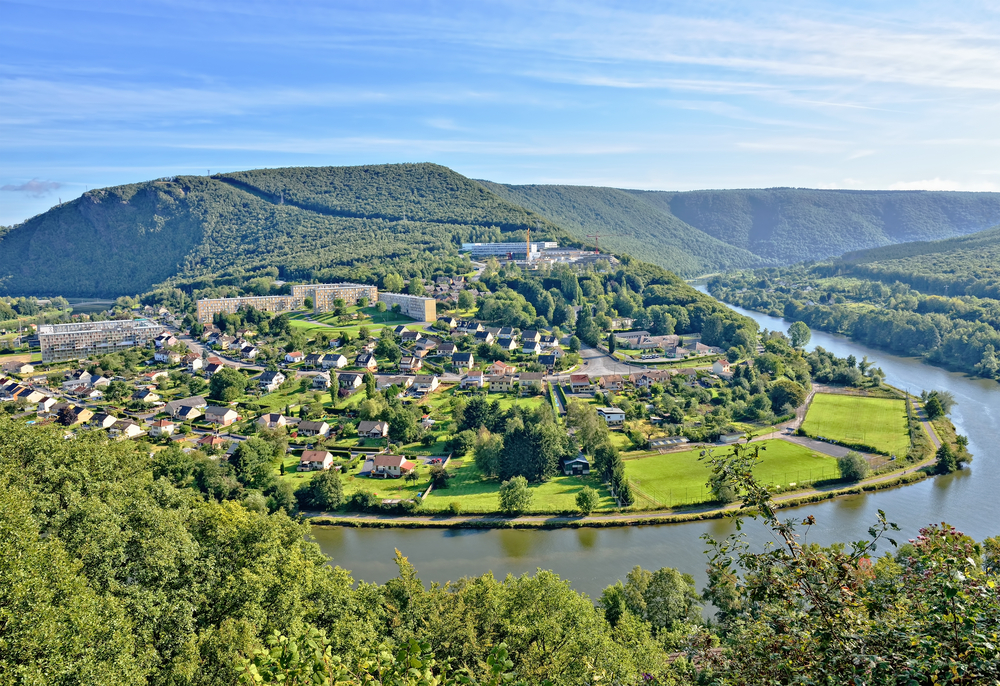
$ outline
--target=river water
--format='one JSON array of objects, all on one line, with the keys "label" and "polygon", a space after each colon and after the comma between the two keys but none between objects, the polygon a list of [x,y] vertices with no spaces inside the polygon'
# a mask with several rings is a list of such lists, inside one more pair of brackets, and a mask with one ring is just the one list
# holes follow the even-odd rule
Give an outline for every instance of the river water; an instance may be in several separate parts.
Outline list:
[{"label": "river water", "polygon": [[[706,547],[702,534],[723,537],[736,531],[730,519],[678,524],[597,529],[527,530],[355,529],[335,527],[314,527],[314,537],[334,563],[354,572],[355,578],[381,583],[395,575],[394,549],[398,549],[414,563],[424,582],[444,582],[491,571],[498,576],[533,572],[538,568],[553,570],[579,590],[594,597],[637,565],[654,570],[666,565],[694,575],[700,589],[705,584]],[[950,415],[959,433],[967,435],[974,462],[962,472],[879,493],[850,497],[784,511],[788,517],[814,516],[818,523],[810,529],[808,540],[825,544],[864,538],[880,508],[903,529],[897,540],[912,538],[921,526],[946,521],[979,540],[1000,534],[1000,460],[996,446],[1000,440],[1000,383],[976,379],[856,344],[845,337],[814,331],[808,348],[820,346],[842,357],[853,354],[859,360],[866,355],[886,372],[886,383],[918,395],[923,390],[949,390],[958,402]],[[788,321],[732,307],[770,330],[787,331]],[[759,523],[749,522],[742,529],[757,547],[772,539]]]}]

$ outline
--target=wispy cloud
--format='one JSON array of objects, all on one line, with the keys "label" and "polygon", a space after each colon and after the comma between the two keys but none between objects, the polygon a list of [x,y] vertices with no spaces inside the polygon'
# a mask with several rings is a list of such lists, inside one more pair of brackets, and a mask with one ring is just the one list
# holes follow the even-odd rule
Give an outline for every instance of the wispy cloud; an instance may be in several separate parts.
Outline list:
[{"label": "wispy cloud", "polygon": [[976,182],[972,183],[946,179],[935,178],[915,181],[900,181],[890,185],[888,190],[926,190],[949,191],[995,191],[1000,190],[1000,184],[989,182]]},{"label": "wispy cloud", "polygon": [[34,197],[42,197],[64,186],[61,183],[52,181],[44,181],[37,179],[32,180],[19,184],[6,184],[0,187],[0,191],[24,192]]}]

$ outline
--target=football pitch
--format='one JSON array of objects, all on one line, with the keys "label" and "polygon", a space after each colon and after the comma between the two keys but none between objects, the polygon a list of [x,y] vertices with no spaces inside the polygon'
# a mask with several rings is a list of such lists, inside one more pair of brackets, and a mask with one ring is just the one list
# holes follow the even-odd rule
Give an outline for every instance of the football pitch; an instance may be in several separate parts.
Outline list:
[{"label": "football pitch", "polygon": [[897,399],[873,398],[838,394],[816,393],[802,427],[810,436],[829,438],[847,443],[868,445],[887,454],[902,456],[909,450],[909,440],[906,422],[906,410],[905,401]]}]

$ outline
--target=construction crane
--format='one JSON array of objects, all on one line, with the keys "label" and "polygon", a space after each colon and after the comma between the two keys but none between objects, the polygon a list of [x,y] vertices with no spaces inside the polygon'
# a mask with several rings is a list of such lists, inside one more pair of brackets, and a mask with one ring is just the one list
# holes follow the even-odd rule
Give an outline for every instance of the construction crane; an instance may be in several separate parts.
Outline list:
[{"label": "construction crane", "polygon": [[591,235],[586,235],[586,237],[593,238],[595,239],[595,254],[599,254],[599,238],[602,236],[599,234],[595,234]]}]

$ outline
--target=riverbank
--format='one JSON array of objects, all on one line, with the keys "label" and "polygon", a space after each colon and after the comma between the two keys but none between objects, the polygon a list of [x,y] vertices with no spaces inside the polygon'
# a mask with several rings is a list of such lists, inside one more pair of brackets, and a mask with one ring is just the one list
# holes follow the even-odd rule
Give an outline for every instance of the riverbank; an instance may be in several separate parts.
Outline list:
[{"label": "riverbank", "polygon": [[[584,516],[550,515],[533,515],[517,517],[494,515],[466,516],[433,515],[429,516],[357,513],[348,515],[303,512],[303,516],[313,525],[376,528],[503,529],[545,529],[590,527],[594,528],[681,523],[735,516],[741,512],[740,506],[733,504],[725,507],[652,511]],[[879,475],[854,484],[812,489],[777,496],[772,499],[779,509],[783,509],[820,502],[837,498],[881,491],[921,481],[931,475],[927,468],[934,460],[927,461],[892,473]]]}]

